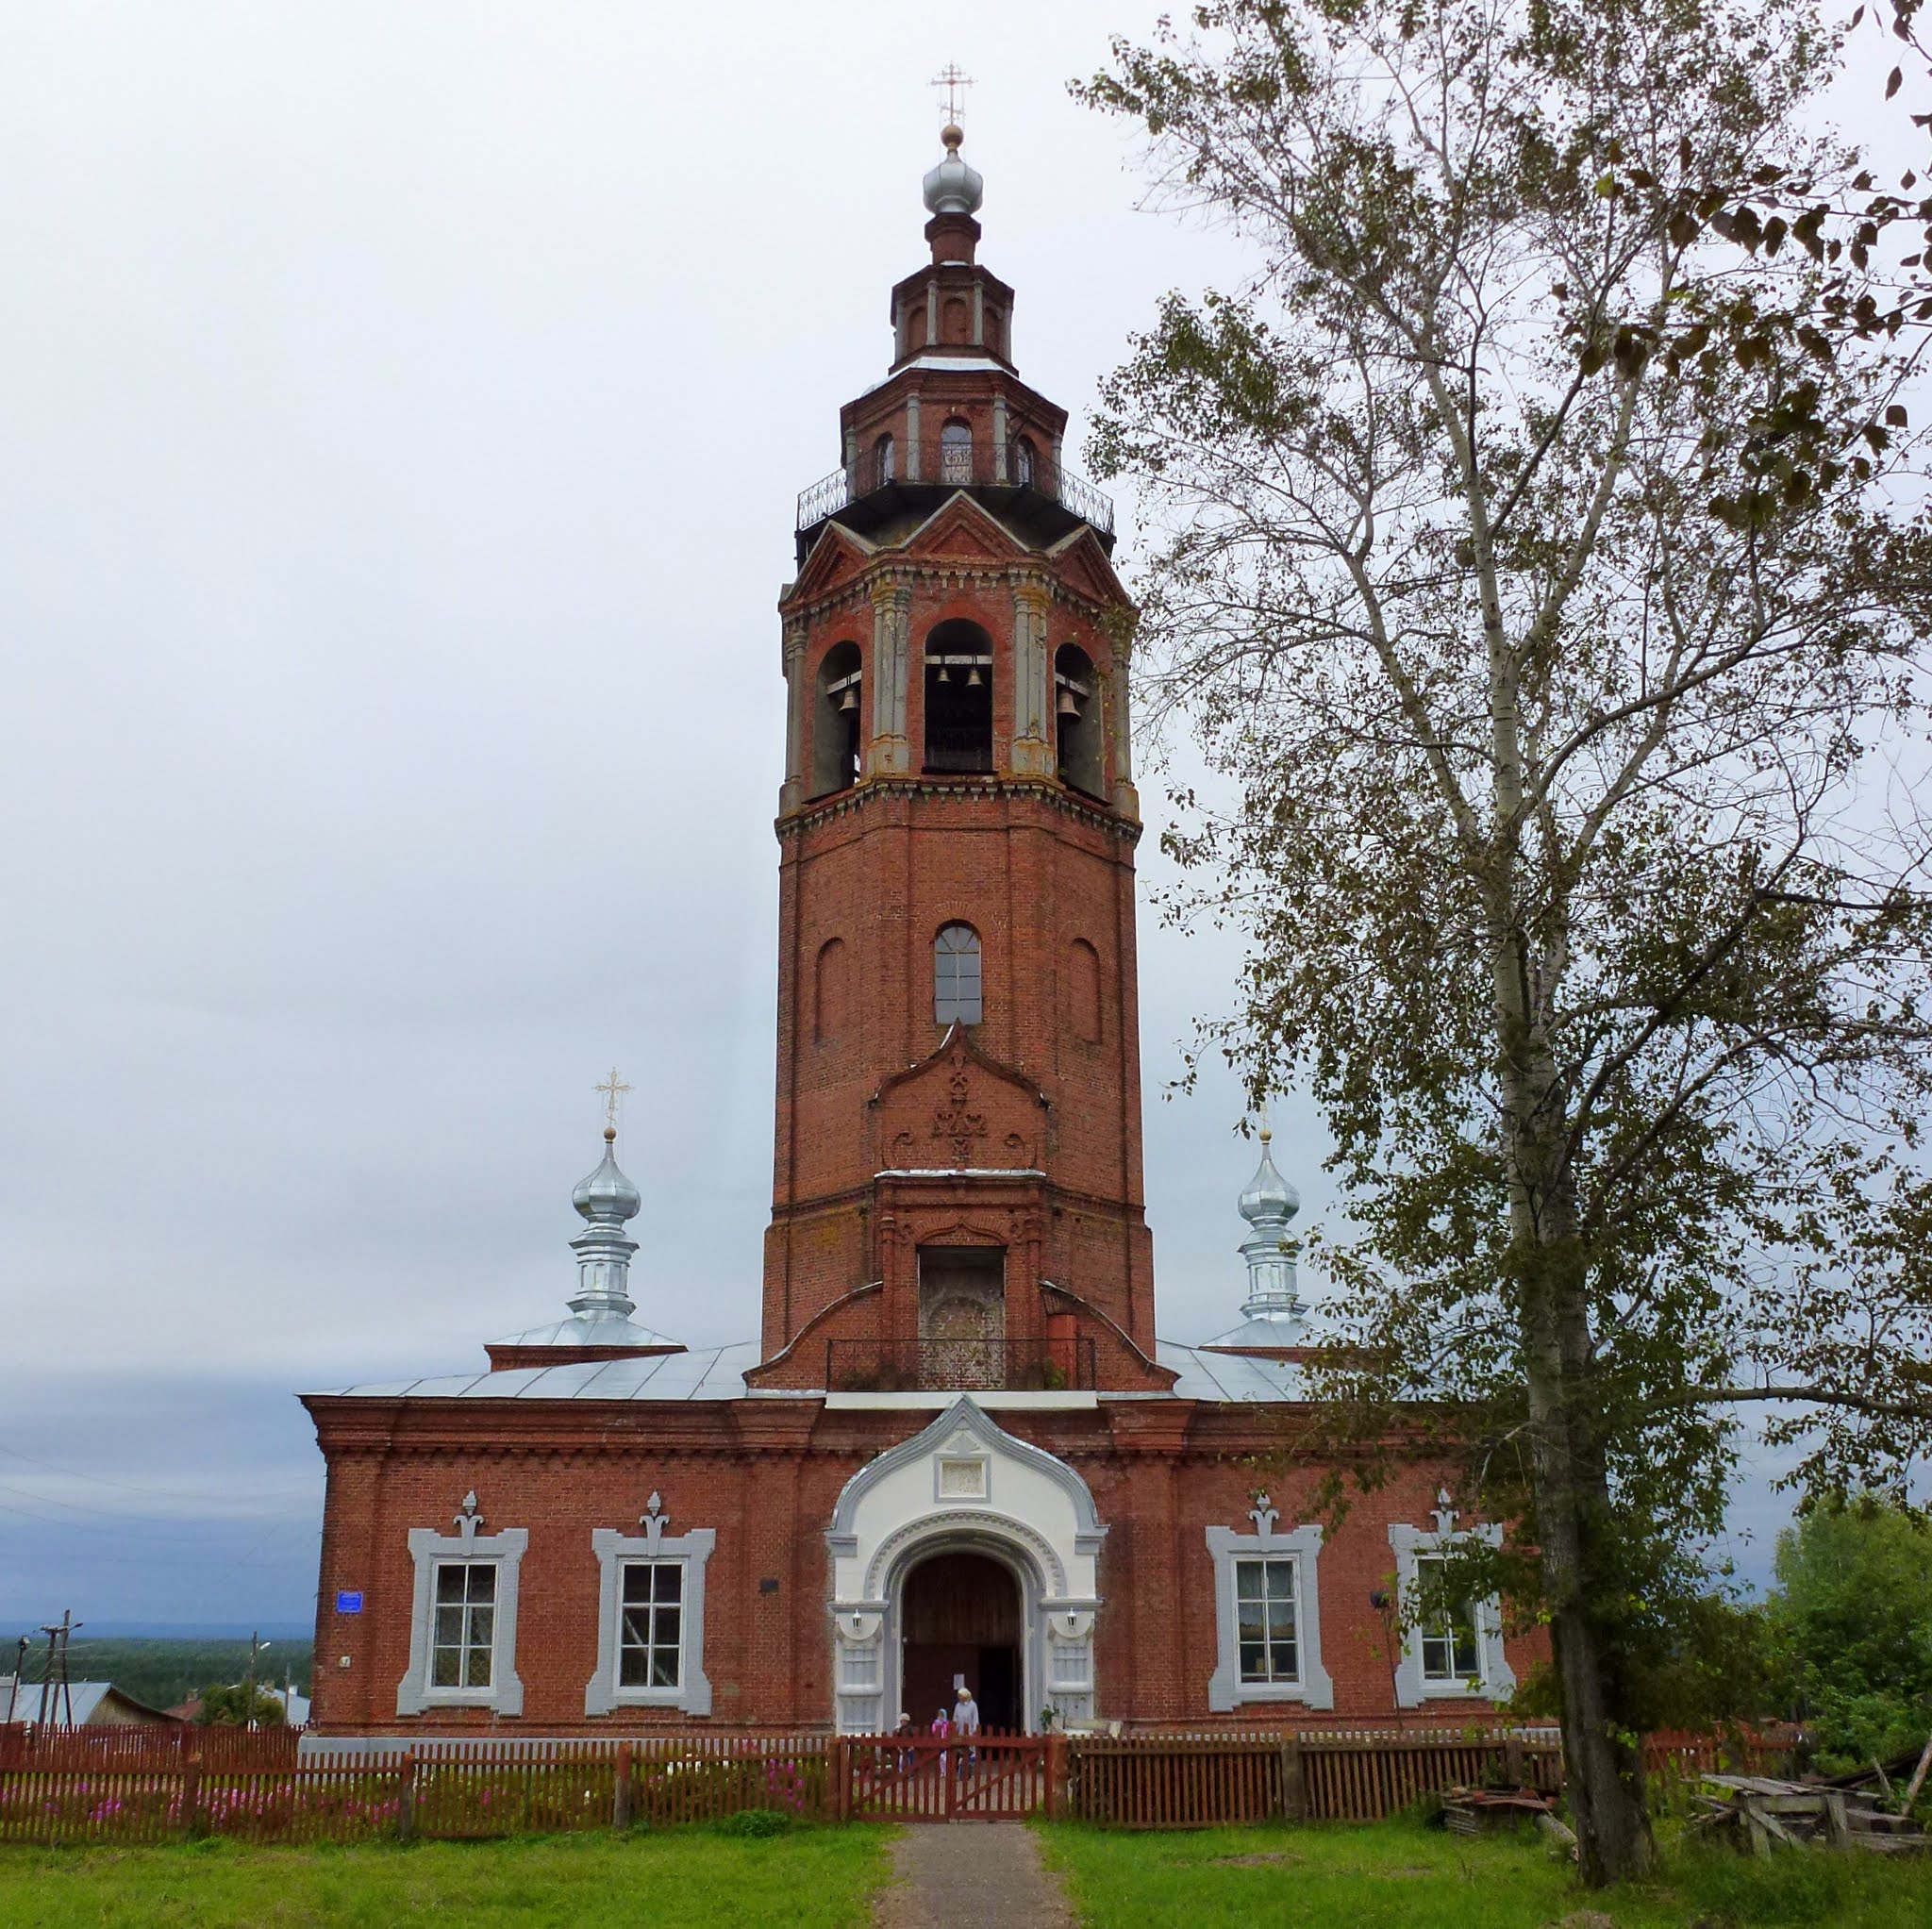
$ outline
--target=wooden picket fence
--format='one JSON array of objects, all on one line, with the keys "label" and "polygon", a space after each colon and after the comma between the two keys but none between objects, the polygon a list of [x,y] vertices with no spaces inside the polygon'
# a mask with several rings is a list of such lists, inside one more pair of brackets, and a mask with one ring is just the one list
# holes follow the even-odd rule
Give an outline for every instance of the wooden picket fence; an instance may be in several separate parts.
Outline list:
[{"label": "wooden picket fence", "polygon": [[1385,1818],[1447,1787],[1504,1781],[1555,1792],[1561,1785],[1560,1747],[1554,1737],[1534,1733],[1400,1733],[1303,1731],[1279,1734],[1074,1738],[1071,1743],[1066,1814],[1108,1826],[1170,1829],[1210,1826],[1278,1818],[1364,1822]]},{"label": "wooden picket fence", "polygon": [[[970,1747],[921,1738],[679,1729],[591,1739],[445,1736],[407,1743],[351,1744],[297,1757],[292,1735],[198,1729],[0,1735],[0,1844],[153,1843],[204,1835],[294,1844],[423,1838],[463,1838],[712,1821],[758,1808],[810,1821],[991,1820],[1056,1814],[1112,1827],[1182,1829],[1271,1819],[1375,1821],[1449,1786],[1501,1783],[1559,1790],[1561,1752],[1552,1730],[1489,1730],[1219,1732],[1134,1735],[984,1736]],[[1656,1737],[1645,1754],[1657,1764],[1701,1767],[1704,1748],[1738,1759],[1739,1738]],[[1760,1754],[1783,1744],[1774,1736],[1754,1738]]]}]

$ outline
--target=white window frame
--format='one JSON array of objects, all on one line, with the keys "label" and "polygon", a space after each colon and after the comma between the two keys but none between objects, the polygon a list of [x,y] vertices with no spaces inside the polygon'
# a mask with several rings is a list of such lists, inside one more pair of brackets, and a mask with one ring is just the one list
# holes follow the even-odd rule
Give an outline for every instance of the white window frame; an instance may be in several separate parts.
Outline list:
[{"label": "white window frame", "polygon": [[[397,1717],[414,1716],[440,1707],[482,1707],[508,1718],[523,1713],[524,1688],[515,1668],[517,1613],[521,1560],[527,1550],[528,1530],[512,1527],[489,1536],[479,1532],[481,1521],[473,1490],[455,1518],[456,1535],[443,1535],[431,1528],[408,1529],[408,1543],[414,1569],[408,1668],[397,1688]],[[496,1567],[490,1686],[440,1688],[431,1681],[434,1658],[435,1576],[440,1567],[450,1564],[492,1564]]]},{"label": "white window frame", "polygon": [[[1518,1682],[1506,1658],[1499,1599],[1492,1596],[1470,1605],[1475,1623],[1479,1667],[1475,1677],[1433,1681],[1424,1676],[1423,1661],[1423,1628],[1419,1623],[1405,1628],[1402,1650],[1394,1672],[1396,1704],[1406,1709],[1431,1701],[1497,1700],[1512,1692]],[[1491,1546],[1501,1545],[1502,1530],[1493,1524],[1456,1531],[1445,1501],[1434,1532],[1394,1523],[1387,1531],[1395,1560],[1398,1599],[1406,1608],[1418,1585],[1418,1559],[1447,1557],[1458,1544],[1477,1538]]]},{"label": "white window frame", "polygon": [[[608,1527],[591,1530],[591,1546],[600,1566],[597,1667],[585,1690],[585,1715],[603,1716],[625,1707],[670,1707],[691,1715],[710,1715],[713,1690],[704,1666],[704,1599],[707,1564],[716,1545],[715,1529],[693,1529],[675,1537],[665,1532],[670,1518],[662,1512],[658,1494],[650,1495],[649,1511],[639,1521],[645,1533],[634,1537]],[[681,1564],[680,1680],[675,1688],[624,1684],[619,1680],[622,1646],[623,1569],[632,1563]]]},{"label": "white window frame", "polygon": [[[1309,1522],[1283,1533],[1274,1530],[1278,1513],[1262,1495],[1250,1514],[1257,1530],[1248,1534],[1215,1525],[1206,1528],[1207,1547],[1214,1564],[1217,1664],[1208,1683],[1209,1711],[1224,1713],[1251,1703],[1295,1703],[1313,1710],[1331,1710],[1334,1705],[1334,1685],[1321,1659],[1319,1561],[1324,1537],[1321,1526]],[[1295,1572],[1296,1634],[1298,1676],[1292,1681],[1244,1682],[1241,1675],[1235,1562],[1259,1558],[1292,1562]]]}]

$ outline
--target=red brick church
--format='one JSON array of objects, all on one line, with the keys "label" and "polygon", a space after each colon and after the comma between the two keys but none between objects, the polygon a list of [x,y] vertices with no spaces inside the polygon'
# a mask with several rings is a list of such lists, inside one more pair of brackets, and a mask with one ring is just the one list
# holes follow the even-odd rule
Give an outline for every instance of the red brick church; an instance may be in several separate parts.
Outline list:
[{"label": "red brick church", "polygon": [[780,953],[774,1195],[758,1342],[696,1351],[636,1320],[625,1224],[641,1207],[607,1131],[604,1161],[576,1188],[578,1283],[567,1318],[488,1346],[487,1371],[307,1396],[327,1464],[313,1717],[325,1735],[611,1733],[663,1722],[885,1730],[903,1709],[922,1727],[969,1682],[990,1727],[1357,1721],[1437,1702],[1486,1710],[1524,1660],[1489,1603],[1403,1635],[1388,1609],[1457,1524],[1424,1479],[1370,1497],[1333,1533],[1302,1512],[1317,1472],[1291,1470],[1302,1329],[1290,1221],[1299,1203],[1267,1154],[1241,1201],[1250,1288],[1241,1324],[1201,1347],[1160,1340],[1142,1188],[1127,646],[1133,610],[1112,567],[1111,506],[1063,463],[1064,413],[1016,374],[1013,291],[976,260],[982,185],[952,127],[924,188],[930,258],[891,291],[891,370],[841,412],[841,466],[800,499],[796,577],[779,598],[789,723],[779,816]]}]

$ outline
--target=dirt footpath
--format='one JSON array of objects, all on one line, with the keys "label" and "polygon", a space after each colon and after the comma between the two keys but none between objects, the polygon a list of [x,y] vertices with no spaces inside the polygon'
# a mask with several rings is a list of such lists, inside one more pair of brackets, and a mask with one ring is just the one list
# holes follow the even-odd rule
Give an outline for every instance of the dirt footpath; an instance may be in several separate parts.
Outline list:
[{"label": "dirt footpath", "polygon": [[1021,1822],[940,1824],[909,1827],[892,1847],[894,1881],[879,1899],[874,1920],[878,1929],[1073,1929],[1074,1919],[1055,1879],[1042,1866],[1033,1833]]}]

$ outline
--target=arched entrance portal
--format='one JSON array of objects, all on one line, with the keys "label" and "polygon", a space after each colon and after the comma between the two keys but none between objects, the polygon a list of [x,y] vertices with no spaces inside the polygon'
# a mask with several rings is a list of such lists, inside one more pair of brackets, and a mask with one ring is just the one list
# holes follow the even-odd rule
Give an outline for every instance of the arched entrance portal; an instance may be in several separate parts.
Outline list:
[{"label": "arched entrance portal", "polygon": [[922,1731],[931,1722],[938,1708],[954,1706],[956,1677],[962,1676],[974,1691],[985,1728],[1023,1731],[1022,1603],[1019,1584],[1012,1571],[999,1560],[974,1552],[951,1551],[929,1555],[906,1575],[901,1608],[902,1652],[901,1705]]}]

